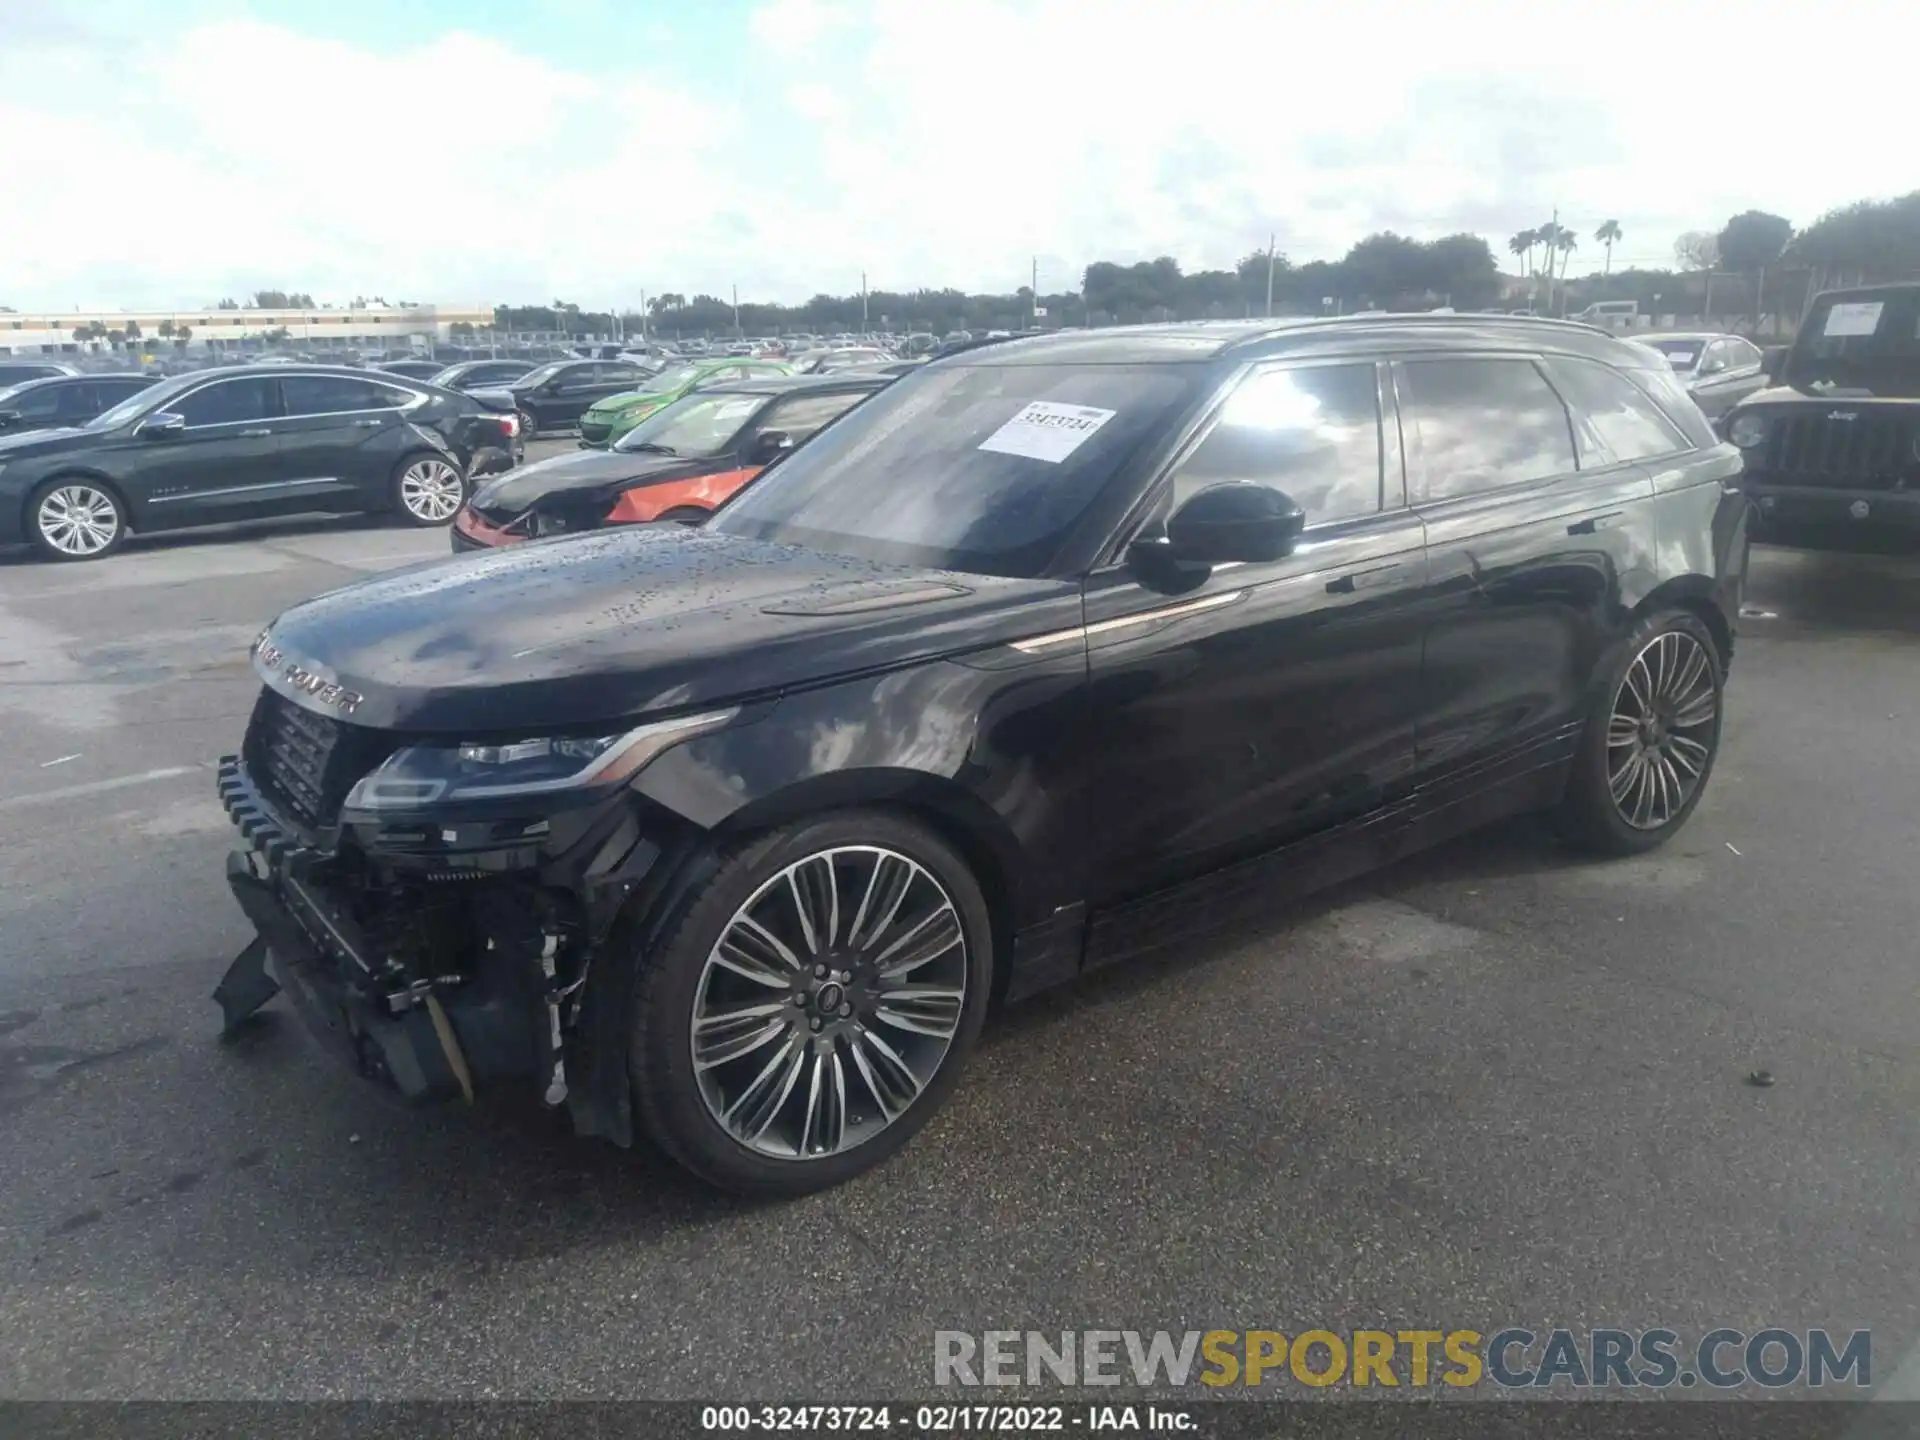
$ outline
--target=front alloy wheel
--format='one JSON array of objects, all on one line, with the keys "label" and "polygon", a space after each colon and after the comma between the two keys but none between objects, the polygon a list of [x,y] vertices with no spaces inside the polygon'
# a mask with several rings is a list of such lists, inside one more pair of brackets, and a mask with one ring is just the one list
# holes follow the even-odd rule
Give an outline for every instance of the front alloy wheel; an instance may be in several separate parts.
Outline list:
[{"label": "front alloy wheel", "polygon": [[1657,636],[1633,658],[1616,692],[1607,732],[1609,793],[1622,819],[1636,830],[1655,831],[1671,823],[1686,807],[1704,778],[1712,753],[1719,711],[1714,665],[1701,641],[1676,629]]},{"label": "front alloy wheel", "polygon": [[398,496],[401,509],[408,520],[417,525],[430,526],[445,524],[452,519],[465,499],[466,483],[460,471],[446,460],[435,457],[420,457],[405,463],[398,480]]},{"label": "front alloy wheel", "polygon": [[51,558],[62,560],[83,560],[99,558],[118,546],[125,534],[125,524],[118,500],[108,491],[86,482],[72,481],[55,485],[42,494],[33,508],[32,535],[38,549]]},{"label": "front alloy wheel", "polygon": [[905,855],[880,847],[846,846],[820,852],[780,870],[735,912],[707,959],[691,1024],[694,1065],[707,1111],[737,1142],[764,1156],[808,1160],[838,1154],[874,1137],[911,1107],[946,1058],[964,1011],[968,973],[966,942],[953,899],[930,873]]},{"label": "front alloy wheel", "polygon": [[850,812],[798,823],[761,839],[725,861],[663,944],[644,960],[632,1068],[639,1117],[663,1147],[714,1184],[761,1194],[798,1194],[839,1183],[879,1162],[906,1142],[947,1096],[984,1017],[992,963],[986,903],[967,865],[942,840],[909,821],[881,812]]}]

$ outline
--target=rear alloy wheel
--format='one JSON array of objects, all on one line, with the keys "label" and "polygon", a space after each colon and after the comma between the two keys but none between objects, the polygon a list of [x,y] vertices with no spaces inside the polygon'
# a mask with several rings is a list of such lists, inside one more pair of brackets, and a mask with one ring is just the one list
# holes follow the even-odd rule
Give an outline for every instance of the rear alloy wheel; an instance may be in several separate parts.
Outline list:
[{"label": "rear alloy wheel", "polygon": [[396,475],[397,510],[408,523],[419,526],[439,526],[450,522],[466,499],[467,482],[460,470],[446,459],[436,456],[415,456],[403,461]]},{"label": "rear alloy wheel", "polygon": [[118,547],[127,533],[124,516],[118,499],[103,487],[80,480],[53,483],[36,498],[31,508],[30,537],[41,554],[59,561],[99,559]]},{"label": "rear alloy wheel", "polygon": [[908,1141],[949,1093],[984,1018],[991,971],[990,928],[983,898],[965,864],[938,837],[891,815],[850,813],[789,826],[730,858],[696,899],[642,976],[632,1065],[637,1107],[647,1128],[669,1152],[714,1184],[755,1194],[800,1194],[837,1184],[878,1163]]},{"label": "rear alloy wheel", "polygon": [[1590,848],[1613,854],[1638,853],[1658,846],[1680,828],[1702,796],[1717,755],[1722,725],[1723,674],[1713,639],[1694,615],[1671,611],[1643,621],[1631,635],[1600,707],[1589,719],[1562,812],[1572,836]]},{"label": "rear alloy wheel", "polygon": [[523,409],[517,412],[519,429],[518,434],[522,442],[529,442],[536,438],[538,431],[537,419],[531,411]]}]

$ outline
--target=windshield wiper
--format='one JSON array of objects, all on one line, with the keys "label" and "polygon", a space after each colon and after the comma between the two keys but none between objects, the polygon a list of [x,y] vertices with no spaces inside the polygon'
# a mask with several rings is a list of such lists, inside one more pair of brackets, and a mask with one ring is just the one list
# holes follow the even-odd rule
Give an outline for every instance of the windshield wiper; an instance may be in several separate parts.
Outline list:
[{"label": "windshield wiper", "polygon": [[654,442],[643,442],[623,447],[627,453],[643,452],[667,455],[677,455],[678,451],[673,447]]}]

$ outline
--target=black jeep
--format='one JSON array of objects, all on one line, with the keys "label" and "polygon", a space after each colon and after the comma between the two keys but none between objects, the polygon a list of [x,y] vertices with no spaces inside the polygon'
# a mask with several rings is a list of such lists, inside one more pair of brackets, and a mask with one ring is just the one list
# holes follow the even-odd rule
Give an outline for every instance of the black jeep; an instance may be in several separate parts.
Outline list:
[{"label": "black jeep", "polygon": [[1741,402],[1725,416],[1723,433],[1745,453],[1748,491],[1755,505],[1753,534],[1760,539],[1819,539],[1841,534],[1920,538],[1920,282],[1828,292],[1816,298],[1791,345],[1767,355],[1767,371],[1772,384]]}]

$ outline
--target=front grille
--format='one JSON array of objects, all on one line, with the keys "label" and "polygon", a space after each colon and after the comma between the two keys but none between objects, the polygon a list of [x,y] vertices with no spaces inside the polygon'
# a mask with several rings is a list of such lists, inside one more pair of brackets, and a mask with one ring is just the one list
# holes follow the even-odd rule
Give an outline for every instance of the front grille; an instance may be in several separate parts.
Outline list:
[{"label": "front grille", "polygon": [[245,751],[248,765],[257,782],[295,819],[313,829],[332,824],[351,786],[390,754],[391,745],[381,732],[360,727],[302,708],[269,688],[263,689],[248,730]]},{"label": "front grille", "polygon": [[1788,483],[1863,489],[1902,489],[1915,466],[1912,446],[1915,428],[1912,416],[1864,407],[1777,414],[1772,423],[1764,451],[1764,472]]}]

